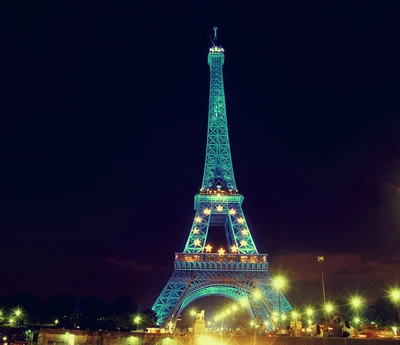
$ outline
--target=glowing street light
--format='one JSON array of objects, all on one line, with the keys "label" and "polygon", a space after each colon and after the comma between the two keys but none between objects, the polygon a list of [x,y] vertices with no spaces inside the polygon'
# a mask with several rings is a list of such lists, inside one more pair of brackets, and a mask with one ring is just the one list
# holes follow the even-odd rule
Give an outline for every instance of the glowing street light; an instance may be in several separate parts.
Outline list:
[{"label": "glowing street light", "polygon": [[359,310],[363,305],[363,301],[359,296],[355,296],[351,298],[350,301],[351,306],[355,309],[357,318],[359,315]]},{"label": "glowing street light", "polygon": [[305,312],[308,317],[311,318],[313,316],[314,312],[314,311],[311,307],[307,307],[309,308],[306,308]]},{"label": "glowing street light", "polygon": [[400,322],[400,288],[392,288],[390,291],[390,297],[392,301],[397,307],[398,317]]},{"label": "glowing street light", "polygon": [[23,312],[22,313],[22,309],[18,308],[15,308],[13,311],[13,312],[15,316],[16,317],[18,318],[22,316]]},{"label": "glowing street light", "polygon": [[328,302],[327,302],[324,307],[325,315],[326,315],[327,313],[330,318],[330,314],[334,311],[334,305],[332,303]]},{"label": "glowing street light", "polygon": [[293,321],[297,321],[299,317],[299,313],[295,311],[294,312],[293,310],[291,314]]},{"label": "glowing street light", "polygon": [[273,279],[273,285],[278,291],[278,302],[279,316],[281,319],[281,289],[285,287],[286,283],[287,282],[285,278],[281,276],[277,276],[277,277]]},{"label": "glowing street light", "polygon": [[284,277],[280,276],[277,277],[273,279],[273,283],[274,287],[278,289],[279,290],[281,290],[286,284],[286,279]]},{"label": "glowing street light", "polygon": [[357,315],[355,318],[354,316],[353,322],[356,326],[358,329],[358,326],[361,322],[361,320]]}]

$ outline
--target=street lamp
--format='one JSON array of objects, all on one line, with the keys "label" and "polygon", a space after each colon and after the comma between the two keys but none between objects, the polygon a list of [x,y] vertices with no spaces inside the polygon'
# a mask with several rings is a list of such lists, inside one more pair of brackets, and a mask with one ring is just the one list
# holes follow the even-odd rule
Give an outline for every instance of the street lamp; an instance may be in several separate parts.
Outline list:
[{"label": "street lamp", "polygon": [[139,324],[141,323],[142,319],[142,318],[139,314],[137,315],[133,318],[133,322],[135,325],[136,330],[138,330],[139,326]]},{"label": "street lamp", "polygon": [[[324,256],[317,256],[317,260],[320,264],[321,280],[322,290],[323,308],[325,308],[326,300],[325,290],[324,279],[324,273],[323,268]],[[326,315],[325,313],[324,317],[325,325],[327,324]]]},{"label": "street lamp", "polygon": [[321,277],[322,293],[323,300],[323,304],[325,307],[326,299],[325,290],[324,279],[323,264],[324,260],[324,256],[317,256],[317,259],[320,264]]},{"label": "street lamp", "polygon": [[18,307],[14,309],[13,312],[15,317],[18,318],[22,316],[23,314],[22,309]]},{"label": "street lamp", "polygon": [[284,278],[285,277],[279,276],[273,279],[273,285],[278,291],[278,304],[279,316],[281,319],[281,290],[286,284],[286,279]]},{"label": "street lamp", "polygon": [[305,312],[308,318],[307,322],[309,326],[310,328],[313,322],[312,318],[314,314],[314,312],[313,308],[309,307],[308,306],[305,310]]},{"label": "street lamp", "polygon": [[361,308],[363,304],[363,300],[359,297],[357,296],[355,296],[351,298],[350,301],[351,306],[356,310],[356,314],[357,318],[359,315],[359,311],[358,313],[360,306]]},{"label": "street lamp", "polygon": [[334,311],[334,306],[333,304],[328,302],[329,303],[326,303],[324,307],[325,315],[325,321],[326,319],[326,315],[327,313],[330,318],[330,314]]},{"label": "street lamp", "polygon": [[398,317],[400,322],[400,288],[392,288],[390,292],[390,297],[391,299],[397,307]]}]

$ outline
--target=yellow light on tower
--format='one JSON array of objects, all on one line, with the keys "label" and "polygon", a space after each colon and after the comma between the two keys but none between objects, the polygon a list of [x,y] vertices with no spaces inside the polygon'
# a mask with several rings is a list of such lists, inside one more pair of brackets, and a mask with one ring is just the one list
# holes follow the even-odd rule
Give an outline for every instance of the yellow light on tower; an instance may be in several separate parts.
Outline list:
[{"label": "yellow light on tower", "polygon": [[244,247],[248,245],[246,244],[248,244],[246,240],[242,240],[241,242],[240,240],[240,245]]},{"label": "yellow light on tower", "polygon": [[231,246],[231,250],[233,254],[234,253],[238,252],[238,249],[236,245],[232,245],[234,246]]},{"label": "yellow light on tower", "polygon": [[196,246],[200,246],[201,245],[201,241],[199,239],[195,239],[193,243],[195,247]]},{"label": "yellow light on tower", "polygon": [[216,208],[216,209],[218,212],[222,212],[223,210],[223,206],[222,205],[218,205]]},{"label": "yellow light on tower", "polygon": [[221,247],[218,251],[219,255],[224,255],[225,254],[225,250],[222,248]]},{"label": "yellow light on tower", "polygon": [[198,234],[200,230],[198,228],[194,228],[193,230],[193,234]]},{"label": "yellow light on tower", "polygon": [[253,292],[253,297],[257,300],[261,298],[262,297],[262,293],[258,290],[257,290]]},{"label": "yellow light on tower", "polygon": [[232,208],[229,210],[229,214],[231,215],[235,215],[236,214],[236,210]]},{"label": "yellow light on tower", "polygon": [[248,235],[249,231],[248,229],[242,229],[241,232],[243,236],[244,236]]},{"label": "yellow light on tower", "polygon": [[209,208],[205,208],[207,209],[204,209],[203,213],[206,215],[210,215],[211,214],[211,210]]},{"label": "yellow light on tower", "polygon": [[244,225],[244,218],[240,217],[237,219],[237,222],[242,225],[243,223]]},{"label": "yellow light on tower", "polygon": [[212,246],[208,244],[205,248],[206,250],[206,252],[211,252],[212,248]]},{"label": "yellow light on tower", "polygon": [[242,297],[239,302],[243,307],[246,307],[248,305],[248,301],[246,297]]},{"label": "yellow light on tower", "polygon": [[195,219],[196,223],[200,223],[202,220],[203,219],[199,216],[198,215]]}]

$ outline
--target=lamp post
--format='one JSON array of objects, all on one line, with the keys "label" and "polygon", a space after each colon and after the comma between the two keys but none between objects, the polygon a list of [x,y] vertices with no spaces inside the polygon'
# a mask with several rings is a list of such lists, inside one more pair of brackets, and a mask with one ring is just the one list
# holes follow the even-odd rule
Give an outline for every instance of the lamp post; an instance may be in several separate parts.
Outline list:
[{"label": "lamp post", "polygon": [[397,307],[397,310],[399,322],[400,322],[400,288],[392,288],[390,292],[390,297],[391,299]]},{"label": "lamp post", "polygon": [[278,302],[279,320],[279,326],[280,326],[282,318],[281,311],[281,290],[286,284],[286,279],[283,277],[279,276],[273,279],[273,284],[276,289],[277,289],[278,293]]},{"label": "lamp post", "polygon": [[332,314],[335,308],[333,304],[329,302],[327,303],[326,303],[324,307],[325,317],[325,326],[326,324],[326,315],[327,313],[330,319],[331,316],[331,312]]},{"label": "lamp post", "polygon": [[305,311],[306,314],[308,318],[307,322],[308,324],[308,326],[310,329],[313,322],[312,318],[314,314],[314,312],[313,308],[309,307],[307,307]]},{"label": "lamp post", "polygon": [[351,298],[350,302],[353,308],[355,309],[356,313],[356,317],[359,317],[359,309],[362,305],[363,303],[361,298],[357,296],[355,296]]},{"label": "lamp post", "polygon": [[[324,256],[317,256],[317,260],[320,264],[321,278],[322,291],[323,307],[325,310],[326,300],[325,290],[324,279],[323,264],[324,260]],[[325,326],[327,322],[326,317],[326,313],[324,316]]]},{"label": "lamp post", "polygon": [[363,305],[363,300],[359,296],[355,296],[351,298],[350,301],[351,306],[355,309],[355,317],[353,318],[353,322],[356,326],[357,330],[360,323],[359,310]]}]

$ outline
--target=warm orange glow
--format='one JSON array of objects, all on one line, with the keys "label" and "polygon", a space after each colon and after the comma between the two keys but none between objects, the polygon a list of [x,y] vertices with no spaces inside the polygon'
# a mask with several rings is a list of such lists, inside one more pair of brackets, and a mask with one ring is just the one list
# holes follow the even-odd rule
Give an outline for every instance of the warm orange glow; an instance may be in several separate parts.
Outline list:
[{"label": "warm orange glow", "polygon": [[225,254],[225,250],[222,248],[221,247],[218,251],[219,255],[224,255]]},{"label": "warm orange glow", "polygon": [[208,244],[205,248],[206,250],[206,252],[211,252],[212,248],[212,246]]}]

